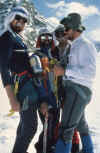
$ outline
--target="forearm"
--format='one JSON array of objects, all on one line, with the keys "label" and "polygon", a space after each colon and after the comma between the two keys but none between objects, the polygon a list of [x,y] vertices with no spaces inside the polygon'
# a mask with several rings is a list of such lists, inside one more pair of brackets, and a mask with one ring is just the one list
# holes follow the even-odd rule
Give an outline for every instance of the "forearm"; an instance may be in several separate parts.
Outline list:
[{"label": "forearm", "polygon": [[15,98],[14,92],[11,86],[12,85],[9,85],[5,86],[5,89],[8,97],[11,105],[15,104],[14,103],[15,100],[16,102],[16,96]]},{"label": "forearm", "polygon": [[12,78],[11,73],[8,67],[6,66],[2,66],[1,64],[1,76],[2,82],[4,86],[4,87],[8,85],[9,83],[9,85],[12,84],[13,80],[12,82]]},{"label": "forearm", "polygon": [[11,107],[12,110],[18,112],[21,110],[20,107],[20,105],[16,98],[16,95],[15,97],[14,92],[11,86],[12,85],[9,85],[5,86],[5,89],[8,96]]}]

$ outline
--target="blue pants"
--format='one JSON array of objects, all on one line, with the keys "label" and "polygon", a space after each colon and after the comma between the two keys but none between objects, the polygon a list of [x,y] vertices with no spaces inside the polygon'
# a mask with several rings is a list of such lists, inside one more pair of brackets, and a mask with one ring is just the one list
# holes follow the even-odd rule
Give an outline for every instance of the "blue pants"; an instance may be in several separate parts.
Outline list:
[{"label": "blue pants", "polygon": [[77,128],[81,135],[84,134],[88,134],[89,132],[88,124],[87,123],[85,117],[85,112],[84,114],[85,109],[91,98],[91,92],[88,88],[74,83],[69,81],[66,81],[65,84],[65,91],[66,95],[65,99],[64,104],[62,115],[61,122],[60,134],[62,138],[63,138],[65,142],[69,142],[72,141],[73,133],[74,133],[74,129]]},{"label": "blue pants", "polygon": [[56,146],[55,153],[70,153],[71,151],[71,147],[72,139],[75,127],[76,128],[77,128],[80,133],[81,138],[83,147],[83,152],[86,153],[94,153],[93,149],[93,145],[92,140],[89,134],[89,130],[88,125],[85,118],[85,112],[84,114],[85,109],[91,98],[91,92],[87,87],[77,84],[74,83],[70,81],[66,81],[65,84],[65,91],[66,95],[63,108],[60,131],[59,130],[60,137],[57,142]]}]

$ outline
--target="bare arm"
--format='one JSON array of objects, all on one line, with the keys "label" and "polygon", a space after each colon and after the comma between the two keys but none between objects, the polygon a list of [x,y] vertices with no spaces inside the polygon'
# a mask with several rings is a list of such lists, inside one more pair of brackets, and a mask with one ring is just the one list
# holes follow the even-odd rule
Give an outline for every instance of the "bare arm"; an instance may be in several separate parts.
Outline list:
[{"label": "bare arm", "polygon": [[16,98],[12,89],[11,85],[7,85],[6,87],[5,85],[5,89],[9,99],[11,107],[12,110],[18,112],[20,111],[20,105]]}]

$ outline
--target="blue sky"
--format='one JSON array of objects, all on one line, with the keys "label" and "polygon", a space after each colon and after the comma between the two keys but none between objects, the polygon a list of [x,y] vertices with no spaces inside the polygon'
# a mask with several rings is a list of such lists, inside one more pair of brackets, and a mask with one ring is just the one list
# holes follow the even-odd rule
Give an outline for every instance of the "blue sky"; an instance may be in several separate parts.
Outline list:
[{"label": "blue sky", "polygon": [[98,41],[100,41],[100,1],[98,0],[32,0],[35,6],[35,7],[39,12],[41,14],[49,20],[49,21],[54,23],[54,25],[58,24],[61,19],[69,13],[74,12],[80,13],[82,17],[83,23],[83,24],[86,28],[85,34],[91,39]]}]

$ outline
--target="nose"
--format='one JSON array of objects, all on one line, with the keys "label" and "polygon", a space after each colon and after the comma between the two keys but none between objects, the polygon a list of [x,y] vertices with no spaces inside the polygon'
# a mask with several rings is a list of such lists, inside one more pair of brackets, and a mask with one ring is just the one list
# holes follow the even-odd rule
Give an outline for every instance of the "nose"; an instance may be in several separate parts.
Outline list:
[{"label": "nose", "polygon": [[47,35],[46,38],[47,42],[49,40]]}]

